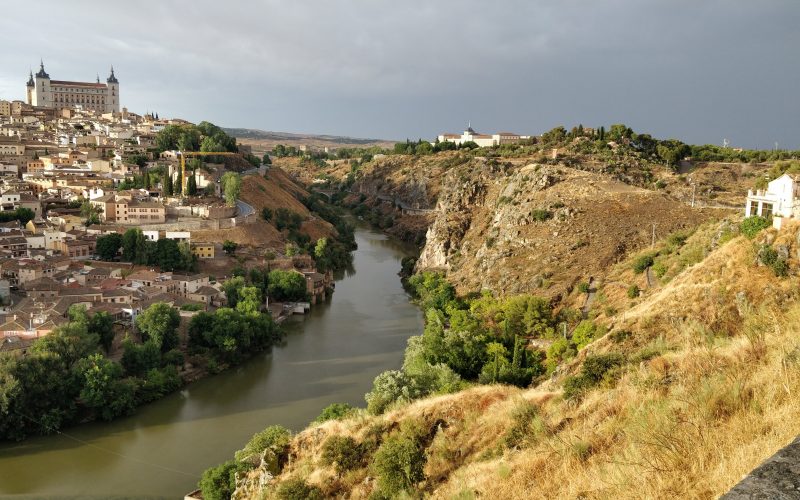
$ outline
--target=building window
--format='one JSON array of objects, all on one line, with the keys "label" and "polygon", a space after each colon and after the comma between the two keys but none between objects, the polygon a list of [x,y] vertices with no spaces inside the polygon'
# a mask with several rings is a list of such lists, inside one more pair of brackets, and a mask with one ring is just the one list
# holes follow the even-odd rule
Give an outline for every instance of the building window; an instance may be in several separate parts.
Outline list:
[{"label": "building window", "polygon": [[773,208],[773,204],[769,203],[763,203],[762,208],[762,212],[761,216],[765,218],[768,218],[772,217]]}]

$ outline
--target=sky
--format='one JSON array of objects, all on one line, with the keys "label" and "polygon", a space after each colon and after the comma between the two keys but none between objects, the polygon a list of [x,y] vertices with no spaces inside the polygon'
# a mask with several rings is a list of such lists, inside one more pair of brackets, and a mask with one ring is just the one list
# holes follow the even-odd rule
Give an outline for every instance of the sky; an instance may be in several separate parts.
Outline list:
[{"label": "sky", "polygon": [[431,138],[442,132],[460,133],[469,123],[481,133],[505,131],[536,135],[556,126],[626,124],[638,132],[695,143],[721,144],[727,138],[731,146],[800,149],[800,3],[796,0],[434,0],[226,0],[138,0],[134,2],[38,0],[8,3],[0,20],[3,43],[0,70],[0,99],[23,99],[29,69],[37,70],[41,57],[52,79],[93,81],[98,73],[104,82],[112,63],[120,83],[121,104],[136,112],[156,111],[162,117],[179,117],[194,121],[208,120],[222,126],[386,139]]}]

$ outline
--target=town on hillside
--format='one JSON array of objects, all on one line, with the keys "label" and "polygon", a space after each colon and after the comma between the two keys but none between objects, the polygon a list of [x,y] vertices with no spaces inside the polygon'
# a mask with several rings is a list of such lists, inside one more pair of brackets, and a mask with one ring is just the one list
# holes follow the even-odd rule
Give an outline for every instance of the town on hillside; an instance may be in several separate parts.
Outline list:
[{"label": "town on hillside", "polygon": [[[267,168],[247,148],[224,136],[231,144],[181,144],[167,149],[157,142],[165,129],[193,125],[181,119],[161,119],[155,111],[140,115],[120,106],[120,83],[112,67],[106,83],[52,80],[41,62],[39,72],[29,74],[25,101],[0,101],[0,352],[24,353],[33,342],[69,321],[70,306],[84,306],[90,314],[105,312],[113,318],[118,332],[114,344],[117,349],[124,336],[135,329],[135,317],[154,303],[165,302],[187,317],[228,304],[222,280],[236,273],[231,261],[237,245],[228,241],[196,238],[198,232],[209,234],[255,223],[258,217],[254,208],[238,198],[242,175],[263,176]],[[257,261],[268,269],[297,272],[307,284],[301,299],[271,301],[266,297],[263,305],[277,321],[296,311],[302,312],[331,291],[332,273],[318,272],[312,257],[274,249],[266,257],[261,249]],[[211,167],[203,159],[219,164],[234,154],[233,169]],[[220,153],[209,158],[208,151]]]}]

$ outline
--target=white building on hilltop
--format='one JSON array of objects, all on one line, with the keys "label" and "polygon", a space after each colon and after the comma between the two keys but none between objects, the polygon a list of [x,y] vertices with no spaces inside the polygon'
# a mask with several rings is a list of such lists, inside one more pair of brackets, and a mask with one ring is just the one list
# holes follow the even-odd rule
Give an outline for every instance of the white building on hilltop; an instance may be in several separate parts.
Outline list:
[{"label": "white building on hilltop", "polygon": [[34,106],[52,108],[59,110],[67,108],[80,108],[86,110],[91,110],[101,113],[120,112],[119,91],[119,82],[115,76],[113,66],[106,83],[100,83],[99,75],[96,82],[83,82],[51,80],[41,61],[40,69],[35,75],[31,72],[26,87],[27,104]]},{"label": "white building on hilltop", "polygon": [[789,174],[785,174],[769,183],[766,190],[748,191],[745,213],[746,217],[754,216],[771,217],[800,217],[800,180]]},{"label": "white building on hilltop", "polygon": [[471,124],[461,135],[453,134],[442,134],[438,136],[438,142],[452,142],[458,145],[469,142],[474,142],[480,147],[489,147],[504,144],[513,144],[518,143],[523,140],[530,139],[530,136],[523,136],[509,132],[501,132],[494,134],[481,134],[472,129]]}]

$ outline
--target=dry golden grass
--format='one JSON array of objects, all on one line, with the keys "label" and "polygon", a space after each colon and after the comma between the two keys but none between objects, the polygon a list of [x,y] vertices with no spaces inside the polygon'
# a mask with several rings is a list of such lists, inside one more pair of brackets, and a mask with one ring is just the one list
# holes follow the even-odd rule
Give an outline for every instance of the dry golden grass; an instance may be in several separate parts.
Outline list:
[{"label": "dry golden grass", "polygon": [[[753,262],[753,242],[740,237],[717,249],[702,262],[684,270],[667,285],[640,299],[630,310],[613,319],[615,325],[610,334],[590,345],[556,378],[528,391],[504,386],[481,386],[456,394],[421,400],[378,417],[363,414],[342,422],[329,422],[300,433],[293,442],[293,460],[276,481],[302,476],[331,496],[368,497],[376,484],[367,467],[338,479],[331,468],[320,465],[320,449],[329,435],[348,435],[363,443],[369,433],[385,437],[405,421],[413,420],[434,435],[426,449],[426,480],[419,485],[419,494],[436,498],[584,498],[588,499],[669,498],[716,498],[800,432],[800,303],[797,299],[798,277],[779,279]],[[628,360],[618,379],[591,390],[579,401],[565,401],[559,389],[565,375],[576,373],[587,354],[622,352]],[[797,228],[779,234],[769,231],[761,237],[790,246],[791,254],[796,256]],[[260,477],[257,470],[243,498],[273,495],[271,488],[254,486]],[[624,328],[632,333],[628,337],[613,335]],[[512,429],[525,430],[511,441]],[[535,404],[533,412],[524,412],[525,405]]]}]

